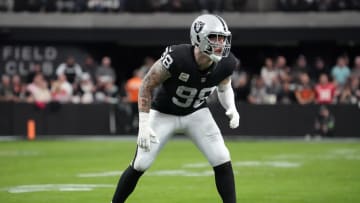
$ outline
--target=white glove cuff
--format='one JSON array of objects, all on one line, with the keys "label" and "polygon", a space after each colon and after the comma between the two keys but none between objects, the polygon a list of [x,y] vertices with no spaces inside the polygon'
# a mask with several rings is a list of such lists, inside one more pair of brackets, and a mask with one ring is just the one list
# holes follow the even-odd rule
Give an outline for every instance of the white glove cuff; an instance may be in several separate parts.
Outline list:
[{"label": "white glove cuff", "polygon": [[139,123],[147,123],[149,119],[149,113],[145,112],[139,112]]}]

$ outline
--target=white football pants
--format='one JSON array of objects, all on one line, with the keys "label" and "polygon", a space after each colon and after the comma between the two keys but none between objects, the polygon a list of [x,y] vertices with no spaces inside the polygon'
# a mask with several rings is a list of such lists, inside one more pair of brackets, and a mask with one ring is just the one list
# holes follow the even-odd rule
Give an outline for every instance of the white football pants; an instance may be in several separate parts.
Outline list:
[{"label": "white football pants", "polygon": [[219,129],[208,108],[203,108],[193,113],[185,116],[178,116],[161,113],[155,110],[150,110],[149,120],[150,126],[156,135],[160,142],[158,143],[151,143],[151,147],[150,151],[146,151],[138,146],[136,155],[131,165],[138,171],[145,171],[150,167],[160,151],[167,142],[175,133],[180,131],[185,133],[201,151],[207,159],[211,166],[215,167],[224,163],[230,161],[230,155]]}]

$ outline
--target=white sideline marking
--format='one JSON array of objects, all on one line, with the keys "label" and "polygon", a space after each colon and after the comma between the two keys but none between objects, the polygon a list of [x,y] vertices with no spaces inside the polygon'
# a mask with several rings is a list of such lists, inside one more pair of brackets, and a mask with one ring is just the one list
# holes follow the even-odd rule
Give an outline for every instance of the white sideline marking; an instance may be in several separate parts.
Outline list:
[{"label": "white sideline marking", "polygon": [[212,170],[208,170],[204,171],[196,172],[185,170],[161,170],[159,171],[149,172],[148,176],[191,176],[195,177],[204,176],[211,176],[214,174]]},{"label": "white sideline marking", "polygon": [[359,150],[353,149],[340,148],[338,149],[337,149],[330,151],[327,155],[323,156],[323,158],[328,159],[339,159],[356,160],[360,160],[360,155]]},{"label": "white sideline marking", "polygon": [[[161,170],[157,171],[153,171],[145,173],[145,175],[150,176],[211,176],[213,175],[213,171],[212,170],[200,171],[198,172],[186,170]],[[122,173],[122,171],[106,171],[108,172],[90,173],[81,173],[76,176],[82,178],[103,177],[107,177],[120,176]]]},{"label": "white sideline marking", "polygon": [[[286,168],[290,168],[299,167],[303,164],[297,162],[279,161],[237,161],[239,162],[234,162],[231,164],[235,167],[271,167]],[[211,166],[207,163],[203,162],[202,163],[198,163],[186,164],[182,166],[185,168],[206,168]]]},{"label": "white sideline marking", "polygon": [[124,172],[122,171],[104,171],[106,172],[90,173],[83,173],[76,175],[79,177],[87,178],[88,177],[106,177],[119,176]]},{"label": "white sideline marking", "polygon": [[243,161],[241,162],[234,162],[233,164],[234,166],[245,167],[259,166],[264,167],[269,167],[286,168],[291,168],[300,167],[302,163],[284,161]]},{"label": "white sideline marking", "polygon": [[206,162],[202,162],[200,163],[194,163],[186,164],[181,167],[185,168],[203,168],[210,167],[210,164]]},{"label": "white sideline marking", "polygon": [[306,158],[305,155],[299,154],[279,154],[277,155],[271,156],[268,158],[272,159],[281,160],[298,159],[304,159]]},{"label": "white sideline marking", "polygon": [[36,156],[40,154],[38,151],[29,151],[17,150],[14,150],[10,151],[0,151],[0,157],[7,157],[24,156]]},{"label": "white sideline marking", "polygon": [[331,152],[331,153],[341,155],[347,155],[351,154],[351,155],[357,152],[357,150],[353,149],[340,148],[332,151]]},{"label": "white sideline marking", "polygon": [[21,185],[13,187],[8,188],[4,189],[10,193],[25,193],[34,192],[53,191],[59,191],[63,192],[70,191],[91,191],[95,189],[96,188],[107,188],[114,187],[114,185],[106,184],[44,184],[40,185]]},{"label": "white sideline marking", "polygon": [[[183,176],[188,177],[195,176],[199,177],[206,176],[213,176],[213,170],[194,171],[190,169],[195,168],[212,168],[209,164],[205,162],[186,164],[181,167],[185,168],[189,168],[189,169],[171,170],[167,170],[151,171],[144,174],[150,176]],[[241,161],[237,162],[233,162],[233,167],[266,167],[287,168],[294,168],[299,167],[303,164],[297,162],[277,161]],[[120,176],[122,173],[122,171],[103,171],[105,172],[89,173],[81,173],[77,175],[77,177],[84,178],[101,177],[105,177]]]}]

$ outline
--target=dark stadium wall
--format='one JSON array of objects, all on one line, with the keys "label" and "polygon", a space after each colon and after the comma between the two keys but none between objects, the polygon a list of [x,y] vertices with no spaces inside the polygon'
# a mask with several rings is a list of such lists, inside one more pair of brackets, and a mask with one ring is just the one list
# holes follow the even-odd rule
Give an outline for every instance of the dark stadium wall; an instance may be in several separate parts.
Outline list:
[{"label": "dark stadium wall", "polygon": [[[62,105],[54,103],[50,104],[44,109],[39,109],[35,105],[22,103],[0,103],[0,135],[26,135],[26,124],[29,119],[35,119],[37,134],[45,136],[57,135],[61,136],[68,135],[111,135],[118,136],[131,134],[135,136],[136,132],[128,132],[126,125],[130,123],[129,116],[118,106],[106,104],[93,104],[87,105],[65,104]],[[239,103],[237,104],[241,117],[239,129],[233,130],[228,127],[228,120],[224,113],[224,109],[216,102],[210,106],[213,115],[224,135],[232,136],[236,135],[251,136],[302,136],[313,132],[314,121],[319,109],[318,105],[310,105],[306,106],[296,105],[254,105]],[[360,118],[360,108],[356,105],[336,105],[328,107],[336,118],[335,137],[360,137],[360,129],[358,125]]]}]

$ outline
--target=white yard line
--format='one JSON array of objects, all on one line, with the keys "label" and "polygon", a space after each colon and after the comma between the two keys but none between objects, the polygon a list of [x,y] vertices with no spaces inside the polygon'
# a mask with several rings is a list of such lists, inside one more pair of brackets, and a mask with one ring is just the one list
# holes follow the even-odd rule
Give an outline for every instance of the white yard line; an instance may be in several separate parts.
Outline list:
[{"label": "white yard line", "polygon": [[64,192],[69,191],[91,191],[97,188],[110,188],[114,187],[114,185],[108,184],[40,184],[36,185],[21,185],[2,189],[4,192],[4,190],[10,193],[26,193],[35,192],[54,191],[60,191]]},{"label": "white yard line", "polygon": [[5,151],[0,150],[0,157],[8,157],[25,156],[36,156],[40,154],[40,152],[39,151],[35,151],[19,150],[3,150]]}]

